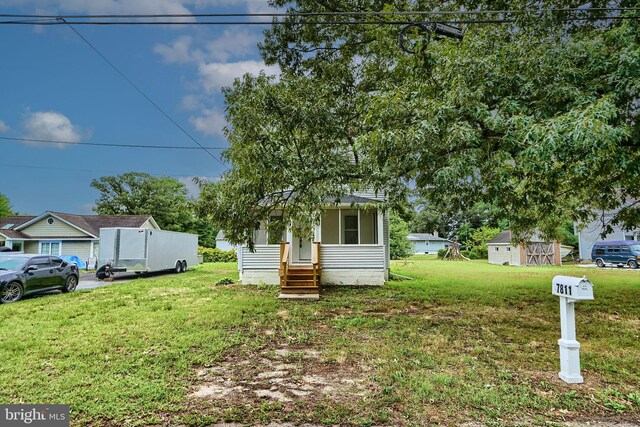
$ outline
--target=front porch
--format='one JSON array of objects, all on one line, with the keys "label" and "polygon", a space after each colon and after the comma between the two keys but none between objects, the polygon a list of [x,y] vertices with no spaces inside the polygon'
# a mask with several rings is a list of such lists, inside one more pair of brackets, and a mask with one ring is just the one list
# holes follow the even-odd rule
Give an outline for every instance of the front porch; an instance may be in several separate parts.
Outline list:
[{"label": "front porch", "polygon": [[[377,209],[358,209],[338,207],[324,211],[319,224],[315,227],[312,240],[294,235],[289,227],[278,236],[270,236],[264,226],[256,231],[256,244],[252,253],[247,247],[238,247],[238,262],[242,284],[280,284],[284,295],[298,291],[302,293],[318,293],[322,284],[351,285],[382,285],[388,278],[388,221],[385,213]],[[278,243],[272,241],[278,237]]]}]

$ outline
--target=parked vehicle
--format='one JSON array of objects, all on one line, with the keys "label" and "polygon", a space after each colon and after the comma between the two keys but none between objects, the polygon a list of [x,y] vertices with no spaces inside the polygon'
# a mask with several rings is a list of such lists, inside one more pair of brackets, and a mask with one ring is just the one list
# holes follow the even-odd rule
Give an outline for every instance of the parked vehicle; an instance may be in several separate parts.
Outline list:
[{"label": "parked vehicle", "polygon": [[634,269],[638,268],[640,260],[640,242],[631,240],[624,241],[605,241],[595,243],[592,249],[591,258],[599,268],[607,265],[615,265],[621,267],[626,265]]},{"label": "parked vehicle", "polygon": [[70,292],[75,290],[79,281],[79,274],[77,266],[73,263],[69,263],[56,256],[41,255],[13,254],[4,253],[0,255],[0,303],[7,303],[16,302],[26,295],[53,290],[62,290],[62,292]]},{"label": "parked vehicle", "polygon": [[188,266],[197,265],[198,235],[169,231],[134,228],[100,228],[100,252],[99,267],[96,273],[97,278],[102,280],[117,272],[128,272],[143,273],[170,270],[181,273],[187,270]]}]

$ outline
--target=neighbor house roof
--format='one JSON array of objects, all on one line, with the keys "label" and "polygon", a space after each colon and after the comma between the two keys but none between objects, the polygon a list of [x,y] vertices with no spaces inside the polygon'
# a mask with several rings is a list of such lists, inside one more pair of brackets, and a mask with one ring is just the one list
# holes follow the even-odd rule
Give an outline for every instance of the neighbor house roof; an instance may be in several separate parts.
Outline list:
[{"label": "neighbor house roof", "polygon": [[[22,230],[46,217],[51,216],[55,217],[87,234],[96,238],[99,237],[100,228],[118,227],[139,228],[149,220],[157,228],[157,224],[151,215],[77,215],[51,211],[47,211],[39,216],[10,216],[0,218],[0,232],[7,237],[26,239],[37,237],[25,234]],[[8,233],[12,234],[10,237]]]},{"label": "neighbor house roof", "polygon": [[450,240],[445,238],[439,237],[429,233],[412,233],[408,235],[408,240],[417,241],[444,241],[451,242]]},{"label": "neighbor house roof", "polygon": [[[505,230],[489,241],[488,240],[487,244],[508,244],[512,243],[512,232],[509,230]],[[535,231],[528,239],[529,242],[548,242],[544,239]]]},{"label": "neighbor house roof", "polygon": [[216,238],[216,240],[223,240],[225,237],[224,232],[225,231],[221,230],[217,233]]},{"label": "neighbor house roof", "polygon": [[0,217],[0,230],[13,229],[35,218],[34,216],[19,215],[21,216],[10,216]]}]

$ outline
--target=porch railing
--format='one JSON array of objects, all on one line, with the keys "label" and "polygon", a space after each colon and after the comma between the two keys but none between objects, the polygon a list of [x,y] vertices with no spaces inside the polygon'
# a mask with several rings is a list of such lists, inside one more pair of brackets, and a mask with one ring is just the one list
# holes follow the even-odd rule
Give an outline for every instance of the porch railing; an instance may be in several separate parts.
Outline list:
[{"label": "porch railing", "polygon": [[289,260],[289,252],[290,242],[280,242],[280,265],[279,270],[280,284],[281,288],[286,286],[286,281],[288,272]]},{"label": "porch railing", "polygon": [[314,286],[319,286],[319,282],[321,273],[320,258],[320,242],[312,242],[312,258],[313,282]]}]

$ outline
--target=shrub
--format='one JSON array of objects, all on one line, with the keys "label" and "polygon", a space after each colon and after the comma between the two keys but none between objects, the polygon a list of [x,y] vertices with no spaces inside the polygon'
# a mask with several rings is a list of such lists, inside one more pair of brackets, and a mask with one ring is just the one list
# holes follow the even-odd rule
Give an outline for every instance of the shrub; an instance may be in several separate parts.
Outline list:
[{"label": "shrub", "polygon": [[221,279],[217,282],[214,284],[217,286],[229,285],[234,283],[234,280],[230,278],[226,277]]},{"label": "shrub", "polygon": [[437,258],[439,259],[443,259],[448,250],[449,249],[439,249],[437,253]]},{"label": "shrub", "polygon": [[198,251],[199,254],[203,255],[203,262],[237,262],[237,255],[235,250],[223,251],[217,248],[208,248],[199,246]]}]

